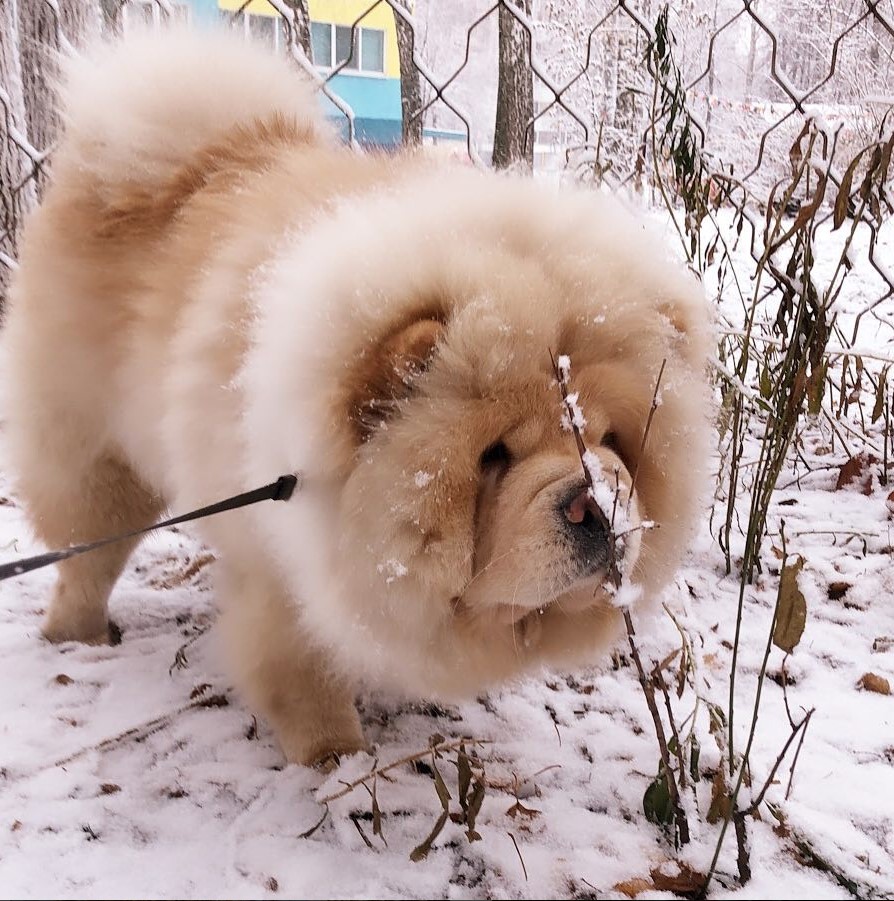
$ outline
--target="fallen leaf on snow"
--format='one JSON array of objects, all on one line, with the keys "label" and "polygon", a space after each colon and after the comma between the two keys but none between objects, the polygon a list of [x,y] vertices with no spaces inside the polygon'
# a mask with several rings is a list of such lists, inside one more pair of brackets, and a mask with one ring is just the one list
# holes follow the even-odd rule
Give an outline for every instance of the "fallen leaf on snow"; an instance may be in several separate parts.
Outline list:
[{"label": "fallen leaf on snow", "polygon": [[642,892],[654,890],[655,887],[650,880],[640,877],[636,877],[631,879],[620,882],[614,885],[614,889],[621,892],[629,898],[634,898]]},{"label": "fallen leaf on snow", "polygon": [[776,623],[773,634],[773,643],[787,653],[791,653],[800,640],[806,624],[806,600],[798,585],[798,576],[804,564],[804,559],[796,555],[794,563],[784,565],[780,578]]},{"label": "fallen leaf on snow", "polygon": [[668,861],[650,870],[655,889],[663,891],[668,891],[680,894],[685,894],[698,891],[703,885],[705,880],[704,874],[694,870],[685,863],[674,861]]},{"label": "fallen leaf on snow", "polygon": [[835,490],[840,490],[849,485],[856,482],[863,494],[868,496],[872,490],[872,472],[870,468],[879,462],[874,455],[861,452],[847,460],[840,468]]},{"label": "fallen leaf on snow", "polygon": [[830,600],[840,600],[848,591],[852,587],[850,583],[842,581],[836,581],[834,582],[830,582],[827,587],[827,595]]},{"label": "fallen leaf on snow", "polygon": [[887,679],[875,673],[869,672],[861,677],[857,684],[857,687],[867,691],[885,695],[891,695],[890,683]]}]

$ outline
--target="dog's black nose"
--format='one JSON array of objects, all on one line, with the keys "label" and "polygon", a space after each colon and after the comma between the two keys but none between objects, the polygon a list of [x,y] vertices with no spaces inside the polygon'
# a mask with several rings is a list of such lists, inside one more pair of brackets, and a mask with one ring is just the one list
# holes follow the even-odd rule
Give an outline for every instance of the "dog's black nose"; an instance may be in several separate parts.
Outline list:
[{"label": "dog's black nose", "polygon": [[610,555],[611,529],[606,516],[593,497],[588,487],[574,489],[559,505],[559,510],[564,526],[564,530],[571,542],[572,551],[578,562],[586,571],[593,572],[608,565]]}]

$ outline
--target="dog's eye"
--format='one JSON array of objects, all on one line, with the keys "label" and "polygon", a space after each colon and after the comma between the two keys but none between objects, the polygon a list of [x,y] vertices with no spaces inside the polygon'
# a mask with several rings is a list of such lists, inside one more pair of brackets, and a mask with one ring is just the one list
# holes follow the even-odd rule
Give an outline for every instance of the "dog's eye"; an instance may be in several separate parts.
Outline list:
[{"label": "dog's eye", "polygon": [[495,469],[507,469],[511,463],[511,454],[504,442],[498,441],[489,446],[482,454],[480,458],[479,464],[482,471],[491,471]]},{"label": "dog's eye", "polygon": [[617,433],[613,431],[609,431],[603,435],[600,444],[616,453],[618,453],[620,449],[620,445]]},{"label": "dog's eye", "polygon": [[617,433],[613,431],[608,431],[603,437],[600,442],[601,446],[611,451],[619,457],[624,465],[627,466],[627,460],[619,439]]}]

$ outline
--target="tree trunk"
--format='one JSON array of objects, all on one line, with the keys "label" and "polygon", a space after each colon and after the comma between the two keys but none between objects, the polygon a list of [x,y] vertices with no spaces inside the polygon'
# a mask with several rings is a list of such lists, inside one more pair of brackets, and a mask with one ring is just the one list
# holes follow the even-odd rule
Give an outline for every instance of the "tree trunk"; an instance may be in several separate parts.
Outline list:
[{"label": "tree trunk", "polygon": [[511,4],[525,16],[531,16],[531,0],[503,0],[499,10],[499,63],[497,103],[492,164],[496,168],[501,169],[516,165],[531,170],[533,166],[534,134],[533,120],[533,73],[531,67],[531,34],[506,7]]},{"label": "tree trunk", "polygon": [[33,163],[15,141],[13,135],[24,137],[26,132],[26,118],[21,75],[17,18],[17,0],[3,0],[0,4],[0,303],[4,301],[18,248],[18,240],[24,216],[34,203]]},{"label": "tree trunk", "polygon": [[[57,17],[51,6],[42,0],[17,0],[20,43],[20,59],[28,138],[31,144],[42,152],[52,148],[59,136],[61,122],[58,111],[58,101],[55,87],[60,75],[59,61],[70,46],[79,48],[99,35],[101,22],[100,7],[94,0],[60,0],[59,5],[61,16]],[[39,196],[43,188],[43,179],[38,179],[36,186]]]},{"label": "tree trunk", "polygon": [[100,5],[102,16],[102,28],[104,33],[108,35],[120,36],[122,29],[122,20],[123,4],[118,0],[100,0]]},{"label": "tree trunk", "polygon": [[[399,14],[394,12],[400,68],[402,122],[402,140],[405,147],[417,147],[422,144],[423,130],[423,118],[419,112],[423,106],[422,95],[421,77],[413,59],[415,43],[415,31]],[[396,0],[397,4],[411,12],[411,0]]]},{"label": "tree trunk", "polygon": [[[757,44],[757,27],[753,19],[749,19],[749,44],[746,69],[745,94],[747,100],[751,100],[755,99],[755,88],[754,84]],[[756,11],[756,2],[754,5]]]},{"label": "tree trunk", "polygon": [[313,62],[310,20],[308,5],[308,0],[285,0],[286,5],[293,11],[296,31],[295,38],[296,42],[303,50],[308,60]]}]

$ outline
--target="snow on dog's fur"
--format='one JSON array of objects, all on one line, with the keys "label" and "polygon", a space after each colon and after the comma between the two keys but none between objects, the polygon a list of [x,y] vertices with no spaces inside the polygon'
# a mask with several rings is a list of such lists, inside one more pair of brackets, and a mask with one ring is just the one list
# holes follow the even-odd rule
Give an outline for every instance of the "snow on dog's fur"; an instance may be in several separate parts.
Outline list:
[{"label": "snow on dog's fur", "polygon": [[[705,437],[706,314],[696,285],[664,257],[654,234],[611,199],[581,191],[559,191],[524,179],[437,166],[419,157],[360,156],[334,144],[305,83],[287,62],[229,37],[170,34],[136,39],[75,67],[67,90],[68,131],[53,160],[53,185],[28,227],[7,323],[10,390],[8,437],[21,493],[40,539],[56,547],[150,524],[167,506],[181,511],[295,472],[303,474],[303,489],[287,504],[268,504],[204,521],[203,534],[219,554],[217,590],[233,666],[248,697],[270,718],[288,760],[307,763],[364,745],[352,695],[359,680],[437,696],[471,692],[544,663],[567,665],[591,659],[616,633],[619,616],[604,588],[609,538],[591,505],[574,441],[566,429],[548,351],[571,357],[571,384],[587,421],[585,437],[625,509],[633,471],[639,470],[628,522],[652,519],[661,527],[627,540],[629,577],[651,598],[673,573],[694,523]],[[133,545],[124,543],[63,563],[43,628],[49,640],[108,641],[107,599]],[[640,458],[641,440],[658,372],[666,358],[661,404]]]}]

